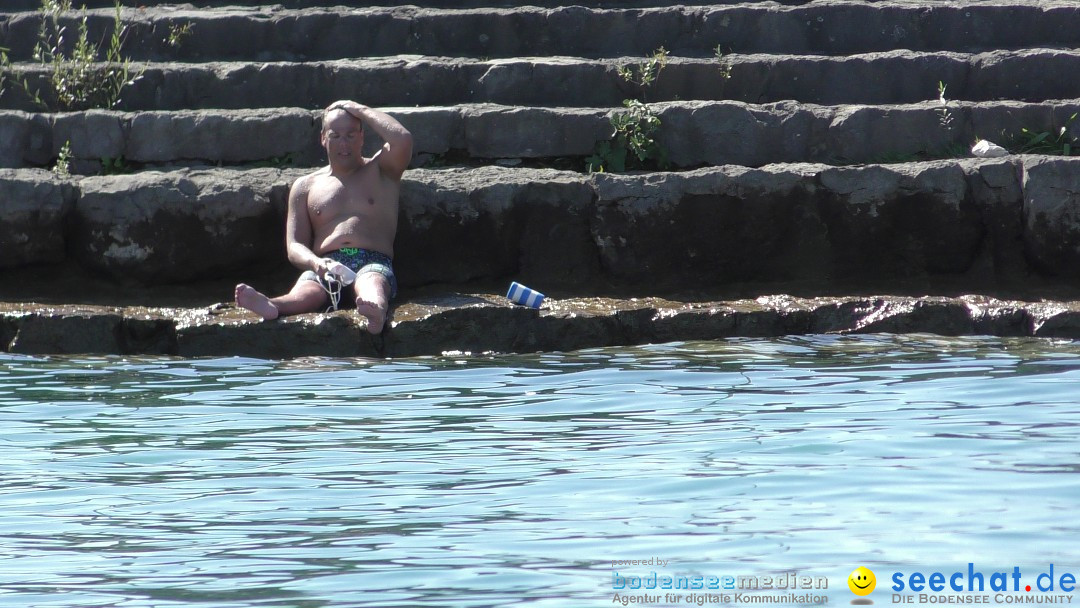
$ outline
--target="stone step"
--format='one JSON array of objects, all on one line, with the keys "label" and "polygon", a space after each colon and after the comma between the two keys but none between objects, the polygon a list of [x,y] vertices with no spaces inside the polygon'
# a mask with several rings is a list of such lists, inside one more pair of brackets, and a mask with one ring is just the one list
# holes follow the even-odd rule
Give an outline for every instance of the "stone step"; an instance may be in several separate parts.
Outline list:
[{"label": "stone step", "polygon": [[[379,0],[373,1],[341,0],[328,2],[324,0],[278,0],[272,4],[288,9],[346,7],[351,8],[363,8],[408,6],[447,9],[488,8],[501,8],[510,9],[519,7],[522,3],[510,0]],[[670,2],[658,0],[578,0],[571,2],[560,0],[530,0],[527,5],[550,8],[581,6],[597,8],[656,8],[670,6]],[[136,4],[140,7],[165,8],[187,6],[208,9],[222,8],[235,6],[260,7],[269,4],[264,0],[197,0],[184,2],[148,0],[141,0]],[[698,6],[763,3],[790,5],[806,4],[815,0],[680,0],[679,5]],[[4,9],[8,11],[35,11],[40,9],[42,0],[5,0]],[[117,0],[74,0],[73,4],[76,9],[87,8],[113,8]],[[871,2],[882,0],[865,0]]]},{"label": "stone step", "polygon": [[[284,9],[276,6],[205,9],[178,6],[141,8],[123,13],[129,24],[126,48],[132,59],[164,61],[303,61],[413,54],[442,56],[501,57],[568,55],[587,57],[643,56],[662,46],[677,55],[710,57],[718,48],[727,53],[846,55],[904,49],[919,51],[975,51],[997,49],[1080,47],[1080,10],[1072,0],[957,2],[942,0],[865,2],[853,0],[833,0],[794,6],[751,4],[620,9],[601,9],[576,6],[552,8],[532,7],[449,10],[408,6],[401,7]],[[40,18],[36,12],[0,13],[0,28],[13,61],[29,60],[39,36]],[[106,40],[114,18],[112,9],[88,10],[89,39]],[[170,31],[190,25],[189,35],[178,44],[170,44]],[[77,31],[76,17],[65,20],[70,31]]]},{"label": "stone step", "polygon": [[[654,84],[646,88],[626,82],[618,73],[618,68],[640,64],[642,57],[601,60],[567,57],[543,57],[485,60],[417,56],[309,62],[170,64],[152,63],[139,67],[142,77],[124,89],[116,110],[234,109],[272,107],[321,108],[341,98],[359,99],[372,106],[437,106],[476,103],[534,106],[613,107],[630,98],[658,101],[693,100],[727,100],[762,103],[791,100],[824,105],[910,103],[937,98],[939,81],[947,85],[946,95],[951,100],[986,101],[1002,99],[1037,101],[1080,97],[1080,50],[1031,49],[975,53],[893,51],[840,57],[780,55],[727,55],[720,58],[671,57]],[[16,64],[16,74],[51,107],[57,107],[49,94],[49,70],[34,64]],[[20,86],[9,84],[7,93],[0,98],[0,108],[39,110]]]},{"label": "stone step", "polygon": [[129,307],[0,305],[0,352],[35,355],[56,354],[173,355],[188,357],[238,356],[271,359],[307,357],[383,357],[454,356],[578,349],[668,342],[831,333],[922,333],[1013,337],[1080,338],[1080,301],[1007,301],[983,296],[939,297],[860,296],[805,298],[783,295],[737,300],[691,300],[588,298],[549,299],[541,310],[512,306],[496,292],[460,292],[417,298],[397,304],[388,330],[372,339],[353,311],[302,315],[264,323],[228,304],[195,309]]},{"label": "stone step", "polygon": [[[1080,99],[1048,103],[994,102],[950,102],[945,108],[935,102],[894,106],[821,106],[791,103],[754,105],[737,102],[671,102],[650,105],[662,122],[656,138],[674,169],[723,164],[758,166],[776,162],[867,163],[965,156],[976,138],[986,138],[1021,152],[1019,145],[1030,138],[1022,130],[1057,133],[1080,108]],[[62,114],[29,114],[17,111],[0,111],[0,167],[51,167],[68,141],[73,171],[86,174],[115,170],[102,164],[120,159],[130,167],[211,164],[316,167],[326,161],[318,141],[321,112],[291,108],[124,113],[97,110]],[[584,171],[597,143],[611,138],[610,110],[603,108],[531,108],[484,104],[450,107],[386,108],[414,134],[414,167],[444,164],[448,158],[486,164],[502,159],[558,160],[561,167]],[[381,144],[373,135],[367,145],[371,151]]]},{"label": "stone step", "polygon": [[[957,278],[978,290],[1042,279],[1074,282],[1080,270],[1080,159],[1024,156],[1012,158],[839,167],[808,164],[776,164],[757,169],[730,166],[675,173],[585,175],[555,170],[484,168],[408,171],[403,182],[395,264],[402,287],[514,278],[543,292],[556,286],[577,294],[594,294],[608,286],[633,286],[653,294],[689,286],[704,289],[733,283],[803,281],[824,293],[833,285],[855,286],[906,279]],[[289,185],[303,170],[188,170],[63,179],[45,171],[0,169],[0,267],[15,269],[32,265],[72,265],[123,281],[168,284],[217,277],[242,280],[285,267],[283,245],[284,208]]]}]

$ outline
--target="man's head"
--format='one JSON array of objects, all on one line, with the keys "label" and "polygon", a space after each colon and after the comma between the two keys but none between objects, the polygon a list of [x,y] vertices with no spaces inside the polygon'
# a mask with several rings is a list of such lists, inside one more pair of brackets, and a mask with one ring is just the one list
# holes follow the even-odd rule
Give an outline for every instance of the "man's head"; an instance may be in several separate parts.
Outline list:
[{"label": "man's head", "polygon": [[362,155],[364,135],[363,122],[341,108],[332,108],[324,114],[320,139],[322,146],[326,149],[330,165],[349,165],[363,163]]}]

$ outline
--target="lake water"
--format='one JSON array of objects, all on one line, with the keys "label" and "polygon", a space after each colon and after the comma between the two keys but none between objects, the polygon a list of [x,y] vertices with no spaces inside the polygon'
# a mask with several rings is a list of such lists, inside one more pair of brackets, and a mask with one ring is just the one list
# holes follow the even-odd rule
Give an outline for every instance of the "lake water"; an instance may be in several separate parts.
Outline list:
[{"label": "lake water", "polygon": [[[889,605],[893,572],[986,572],[1022,570],[1022,584],[1033,585],[1042,571],[1080,574],[1080,426],[1080,344],[1067,341],[876,335],[733,340],[519,356],[429,358],[387,361],[0,356],[0,606],[35,607],[557,607],[618,605],[618,576],[651,584],[656,575],[681,579],[792,574],[827,579],[828,589],[813,592],[830,605],[851,605],[846,576],[859,565],[877,572],[876,605]],[[692,605],[691,590],[652,605]],[[615,561],[651,559],[663,562],[613,565]],[[703,605],[738,605],[713,598]]]}]

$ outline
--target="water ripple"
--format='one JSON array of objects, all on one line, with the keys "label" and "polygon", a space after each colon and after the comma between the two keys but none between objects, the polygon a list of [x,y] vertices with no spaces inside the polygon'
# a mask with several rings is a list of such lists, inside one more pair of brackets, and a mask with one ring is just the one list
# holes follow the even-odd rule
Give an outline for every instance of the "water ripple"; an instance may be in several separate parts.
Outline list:
[{"label": "water ripple", "polygon": [[400,361],[30,357],[0,355],[0,480],[0,606],[290,606],[567,606],[610,602],[611,559],[657,556],[672,560],[671,572],[750,574],[788,570],[840,580],[857,563],[903,568],[926,563],[1077,564],[1072,513],[1080,497],[1076,387],[1080,374],[1080,348],[1068,341],[875,335],[733,340],[499,357],[413,359]]}]

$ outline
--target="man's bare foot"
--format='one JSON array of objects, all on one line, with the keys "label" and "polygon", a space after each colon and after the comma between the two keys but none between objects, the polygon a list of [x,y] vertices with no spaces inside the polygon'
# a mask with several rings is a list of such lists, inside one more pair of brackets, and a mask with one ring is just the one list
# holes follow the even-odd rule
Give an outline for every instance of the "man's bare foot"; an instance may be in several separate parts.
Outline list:
[{"label": "man's bare foot", "polygon": [[248,285],[241,283],[236,286],[235,291],[235,300],[237,305],[252,312],[259,315],[265,320],[272,320],[277,318],[280,314],[278,308],[264,295]]},{"label": "man's bare foot", "polygon": [[377,302],[369,302],[357,297],[356,303],[356,307],[359,314],[367,318],[367,329],[371,334],[376,335],[382,332],[386,319],[386,304]]}]

